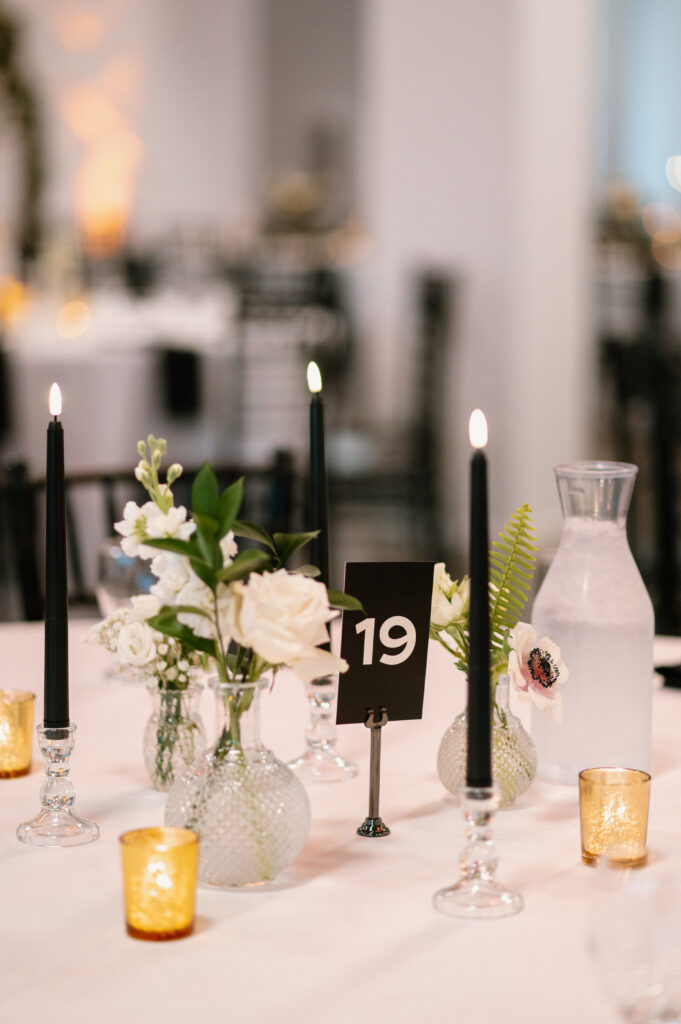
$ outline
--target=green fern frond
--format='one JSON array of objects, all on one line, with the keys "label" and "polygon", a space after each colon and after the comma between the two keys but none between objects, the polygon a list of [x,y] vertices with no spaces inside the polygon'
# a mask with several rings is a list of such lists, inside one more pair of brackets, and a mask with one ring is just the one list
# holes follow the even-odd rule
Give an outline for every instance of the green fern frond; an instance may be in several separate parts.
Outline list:
[{"label": "green fern frond", "polygon": [[490,625],[490,640],[492,648],[502,648],[509,632],[519,620],[528,597],[536,560],[536,548],[534,544],[534,530],[530,506],[524,503],[512,514],[506,527],[499,534],[499,539],[492,542],[489,558]]}]

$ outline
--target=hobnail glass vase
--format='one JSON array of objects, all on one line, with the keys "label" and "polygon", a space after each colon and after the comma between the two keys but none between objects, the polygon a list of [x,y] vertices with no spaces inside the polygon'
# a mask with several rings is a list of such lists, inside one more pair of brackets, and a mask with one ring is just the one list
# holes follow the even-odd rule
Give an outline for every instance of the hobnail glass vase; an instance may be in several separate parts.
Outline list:
[{"label": "hobnail glass vase", "polygon": [[[509,806],[528,788],[535,775],[537,764],[537,756],[532,738],[509,708],[509,675],[503,675],[498,680],[493,710],[492,733],[492,762],[494,783],[500,791],[502,806]],[[467,710],[463,710],[444,734],[438,751],[437,768],[440,779],[445,787],[458,799],[460,787],[465,783],[467,747]]]},{"label": "hobnail glass vase", "polygon": [[559,724],[533,707],[531,729],[538,753],[538,774],[551,781],[577,785],[580,770],[604,765],[650,770],[654,616],[651,602],[629,547],[626,534],[626,517],[638,467],[618,462],[578,462],[555,467],[564,521],[560,545],[536,597],[531,620],[539,638],[549,636],[558,646],[570,674],[562,691],[562,720]]},{"label": "hobnail glass vase", "polygon": [[146,725],[143,740],[143,753],[146,770],[154,788],[163,792],[168,791],[178,773],[194,762],[206,745],[205,729],[197,707],[202,687],[193,683],[180,690],[160,688],[157,682],[153,681],[146,685],[154,706]]},{"label": "hobnail glass vase", "polygon": [[305,788],[292,771],[260,742],[259,707],[261,691],[267,684],[266,679],[253,683],[215,681],[211,683],[217,698],[218,740],[197,762],[178,777],[169,794],[166,809],[166,824],[187,827],[197,832],[200,838],[199,880],[204,883],[223,887],[255,885],[273,880],[298,854],[306,841],[310,824],[310,804]]}]

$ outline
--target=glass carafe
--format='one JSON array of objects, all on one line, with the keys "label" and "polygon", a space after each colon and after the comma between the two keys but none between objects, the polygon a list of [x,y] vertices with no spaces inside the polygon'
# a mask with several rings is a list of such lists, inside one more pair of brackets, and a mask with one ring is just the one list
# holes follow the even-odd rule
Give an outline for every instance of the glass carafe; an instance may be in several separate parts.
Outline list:
[{"label": "glass carafe", "polygon": [[613,462],[576,462],[555,468],[564,521],[560,545],[534,602],[532,621],[538,637],[548,636],[558,644],[570,675],[562,689],[563,715],[561,724],[532,707],[532,733],[538,756],[537,776],[556,782],[577,784],[579,770],[592,767],[613,766],[650,770],[651,737],[652,661],[654,622],[652,604],[631,553],[626,536],[626,517],[637,471],[635,465]]}]

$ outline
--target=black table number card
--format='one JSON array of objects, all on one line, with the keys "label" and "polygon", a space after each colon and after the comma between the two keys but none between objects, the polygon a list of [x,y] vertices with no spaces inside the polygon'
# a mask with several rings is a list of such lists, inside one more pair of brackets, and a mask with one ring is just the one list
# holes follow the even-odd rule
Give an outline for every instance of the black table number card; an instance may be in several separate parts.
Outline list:
[{"label": "black table number card", "polygon": [[368,708],[386,708],[389,721],[422,718],[434,567],[433,562],[347,562],[344,589],[362,602],[364,611],[343,612],[341,654],[349,663],[349,670],[340,676],[337,706],[337,724],[365,723]]}]

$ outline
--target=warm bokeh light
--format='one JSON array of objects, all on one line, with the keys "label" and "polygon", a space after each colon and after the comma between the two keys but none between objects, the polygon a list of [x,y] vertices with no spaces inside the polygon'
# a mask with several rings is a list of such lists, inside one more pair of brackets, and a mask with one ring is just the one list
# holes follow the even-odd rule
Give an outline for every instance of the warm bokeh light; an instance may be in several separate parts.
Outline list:
[{"label": "warm bokeh light", "polygon": [[56,319],[56,325],[57,331],[62,338],[69,339],[80,336],[86,331],[90,321],[90,311],[88,305],[82,300],[72,300],[64,304],[58,311]]},{"label": "warm bokeh light", "polygon": [[652,252],[655,259],[659,265],[666,269],[676,271],[681,269],[681,247],[677,244],[671,244],[659,241],[655,238],[652,243]]},{"label": "warm bokeh light", "polygon": [[133,105],[141,91],[142,72],[138,60],[133,55],[109,64],[98,81],[84,82],[70,88],[59,97],[59,105],[63,118],[73,133],[86,148],[75,178],[75,195],[76,213],[83,235],[84,246],[91,256],[108,256],[119,250],[124,243],[143,151],[141,140],[131,129],[120,108]]},{"label": "warm bokeh light", "polygon": [[56,382],[51,385],[49,396],[49,410],[51,415],[56,416],[60,415],[62,410],[62,398],[60,389],[58,384]]},{"label": "warm bokeh light", "polygon": [[22,283],[12,276],[5,276],[0,281],[0,321],[7,324],[20,318],[27,308],[29,296],[27,288]]},{"label": "warm bokeh light", "polygon": [[477,449],[482,449],[487,445],[488,437],[488,430],[486,417],[481,409],[474,409],[470,416],[469,423],[469,437],[471,446]]},{"label": "warm bokeh light", "polygon": [[681,230],[681,217],[673,207],[663,203],[650,203],[644,206],[641,213],[642,221],[645,230],[652,238],[656,232],[672,230]]},{"label": "warm bokeh light", "polygon": [[307,382],[310,392],[315,393],[321,392],[322,388],[322,382],[321,373],[316,362],[310,361],[307,368]]}]

